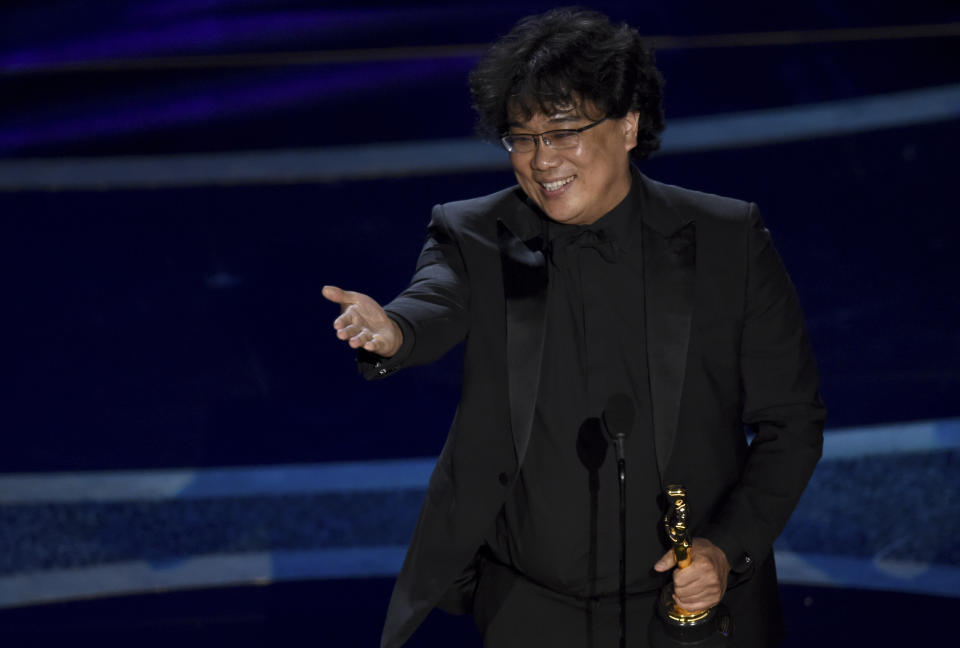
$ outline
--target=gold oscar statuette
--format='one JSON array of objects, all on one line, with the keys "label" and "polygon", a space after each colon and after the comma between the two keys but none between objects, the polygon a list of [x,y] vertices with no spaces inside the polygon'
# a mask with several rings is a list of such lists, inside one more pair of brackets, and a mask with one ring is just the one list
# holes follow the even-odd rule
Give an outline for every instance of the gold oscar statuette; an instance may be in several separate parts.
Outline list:
[{"label": "gold oscar statuette", "polygon": [[[689,611],[677,606],[673,599],[673,585],[672,581],[662,589],[657,602],[657,613],[659,624],[656,620],[650,625],[651,643],[656,648],[687,646],[709,648],[725,646],[731,627],[729,616],[722,604],[705,610]],[[671,543],[678,569],[688,568],[693,559],[692,539],[688,527],[688,513],[686,491],[682,485],[673,484],[666,487],[667,511],[663,518],[664,530]]]}]

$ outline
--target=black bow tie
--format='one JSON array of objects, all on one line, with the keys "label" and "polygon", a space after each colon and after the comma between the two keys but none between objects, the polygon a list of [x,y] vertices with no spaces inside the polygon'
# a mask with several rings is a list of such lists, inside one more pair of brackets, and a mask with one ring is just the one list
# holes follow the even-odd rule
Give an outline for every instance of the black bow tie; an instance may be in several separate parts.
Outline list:
[{"label": "black bow tie", "polygon": [[550,242],[550,256],[555,264],[561,263],[560,258],[565,258],[573,252],[586,248],[595,249],[605,261],[612,263],[617,262],[618,252],[614,239],[603,230],[596,230],[584,228],[562,233]]}]

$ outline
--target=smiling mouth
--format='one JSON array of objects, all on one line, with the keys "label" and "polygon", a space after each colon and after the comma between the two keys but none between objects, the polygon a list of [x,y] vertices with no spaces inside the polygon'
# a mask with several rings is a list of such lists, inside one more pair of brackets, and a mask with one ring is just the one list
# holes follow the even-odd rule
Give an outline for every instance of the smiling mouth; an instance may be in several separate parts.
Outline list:
[{"label": "smiling mouth", "polygon": [[571,176],[554,181],[548,182],[538,182],[544,190],[548,192],[556,192],[574,180],[576,176]]}]

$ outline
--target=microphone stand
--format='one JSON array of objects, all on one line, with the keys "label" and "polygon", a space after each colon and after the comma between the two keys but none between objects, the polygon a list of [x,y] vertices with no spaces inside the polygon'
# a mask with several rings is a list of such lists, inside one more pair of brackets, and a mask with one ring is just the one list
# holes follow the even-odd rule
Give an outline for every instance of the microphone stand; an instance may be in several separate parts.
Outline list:
[{"label": "microphone stand", "polygon": [[603,420],[607,433],[614,441],[616,450],[619,491],[620,559],[619,563],[619,648],[626,648],[626,480],[625,439],[632,429],[634,417],[634,403],[627,394],[616,394],[609,399],[603,413]]},{"label": "microphone stand", "polygon": [[626,490],[625,477],[626,473],[624,445],[624,435],[616,435],[615,444],[617,455],[617,460],[619,491],[619,515],[620,537],[619,583],[619,648],[626,648]]}]

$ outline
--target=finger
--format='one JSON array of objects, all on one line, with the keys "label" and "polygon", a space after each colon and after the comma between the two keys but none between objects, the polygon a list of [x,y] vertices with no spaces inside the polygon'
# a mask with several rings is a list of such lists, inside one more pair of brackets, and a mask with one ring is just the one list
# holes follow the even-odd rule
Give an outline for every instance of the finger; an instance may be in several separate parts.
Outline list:
[{"label": "finger", "polygon": [[372,341],[374,337],[373,331],[365,326],[358,326],[354,325],[338,331],[336,336],[346,340],[349,335],[350,346],[356,349]]},{"label": "finger", "polygon": [[717,574],[708,563],[700,562],[695,562],[686,568],[675,570],[674,575],[674,581],[675,587],[679,589],[700,588],[712,586],[719,586],[719,580]]},{"label": "finger", "polygon": [[673,574],[673,580],[676,588],[681,588],[688,587],[699,580],[703,575],[697,565],[693,564],[685,568],[675,570]]},{"label": "finger", "polygon": [[674,582],[674,591],[682,598],[687,598],[694,597],[705,592],[712,595],[720,591],[720,584],[708,576],[703,576],[690,581],[678,581],[675,577]]},{"label": "finger", "polygon": [[367,351],[378,354],[384,351],[386,344],[379,335],[371,334],[366,330],[363,333],[351,339],[350,346],[354,348],[362,348]]},{"label": "finger", "polygon": [[361,334],[365,329],[361,326],[350,323],[336,330],[336,334],[339,339],[344,340],[349,340]]},{"label": "finger", "polygon": [[673,551],[669,550],[655,563],[654,570],[658,572],[664,572],[675,566],[676,562],[675,556]]},{"label": "finger", "polygon": [[679,607],[689,612],[699,612],[707,609],[719,603],[719,598],[707,597],[686,598],[674,596],[674,603]]},{"label": "finger", "polygon": [[321,291],[323,296],[330,301],[344,305],[354,304],[361,300],[361,293],[344,290],[336,286],[328,285],[323,287]]},{"label": "finger", "polygon": [[718,603],[722,598],[722,592],[717,588],[708,588],[697,592],[684,594],[675,592],[674,597],[677,603],[689,610],[702,609],[710,607]]},{"label": "finger", "polygon": [[674,578],[673,582],[674,586],[674,594],[682,599],[688,599],[698,593],[700,588],[696,583],[689,581],[678,581],[676,577],[676,572],[681,570],[676,570],[674,574]]},{"label": "finger", "polygon": [[335,329],[340,330],[353,325],[360,327],[366,326],[367,322],[358,308],[353,303],[343,309],[340,315],[334,320],[333,325]]},{"label": "finger", "polygon": [[356,336],[358,337],[351,338],[348,343],[351,348],[355,349],[359,348],[365,344],[365,338],[360,336]]},{"label": "finger", "polygon": [[689,610],[704,609],[716,604],[722,597],[722,593],[719,587],[711,586],[707,586],[702,588],[688,588],[684,590],[674,590],[674,598],[677,604]]},{"label": "finger", "polygon": [[675,584],[674,591],[679,598],[686,600],[703,596],[716,596],[721,590],[719,584],[703,580],[698,581],[682,585]]},{"label": "finger", "polygon": [[376,353],[380,352],[384,348],[385,344],[380,336],[374,335],[370,341],[366,342],[363,346],[364,350]]},{"label": "finger", "polygon": [[387,343],[381,335],[375,333],[368,328],[364,327],[349,339],[350,347],[357,348],[363,347],[366,351],[377,352],[383,351],[386,347]]},{"label": "finger", "polygon": [[345,310],[333,321],[333,327],[339,331],[354,324],[354,316],[352,312],[353,311]]},{"label": "finger", "polygon": [[326,285],[322,287],[321,293],[323,297],[335,303],[342,303],[342,300],[344,291],[336,286]]}]

